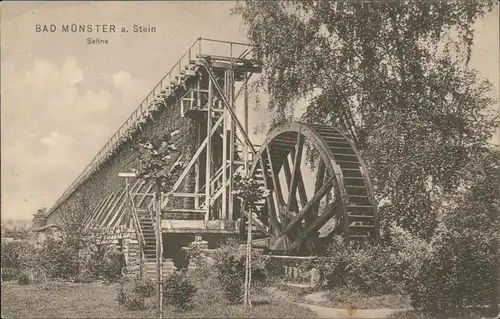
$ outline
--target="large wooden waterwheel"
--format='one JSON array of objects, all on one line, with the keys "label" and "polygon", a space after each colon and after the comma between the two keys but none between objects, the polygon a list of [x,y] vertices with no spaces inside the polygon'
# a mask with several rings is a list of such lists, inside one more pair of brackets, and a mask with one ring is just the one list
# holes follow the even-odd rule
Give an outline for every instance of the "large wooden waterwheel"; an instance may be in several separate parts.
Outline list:
[{"label": "large wooden waterwheel", "polygon": [[269,249],[283,253],[313,255],[319,254],[334,235],[344,236],[347,240],[368,241],[377,241],[379,236],[378,216],[369,178],[364,164],[352,142],[338,130],[329,126],[299,123],[286,123],[278,126],[270,132],[261,147],[250,171],[251,175],[270,191],[270,195],[258,205],[254,222],[264,228],[269,236],[263,241]]}]

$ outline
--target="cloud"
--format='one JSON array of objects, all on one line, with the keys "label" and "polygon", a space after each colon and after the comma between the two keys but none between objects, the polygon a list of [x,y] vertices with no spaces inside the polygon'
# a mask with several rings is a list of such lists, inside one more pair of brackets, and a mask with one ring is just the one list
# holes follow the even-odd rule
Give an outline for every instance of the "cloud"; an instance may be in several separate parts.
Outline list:
[{"label": "cloud", "polygon": [[58,61],[37,57],[29,64],[20,66],[8,65],[2,76],[2,124],[1,128],[2,150],[2,214],[27,216],[39,207],[52,205],[65,189],[76,177],[103,145],[109,137],[138,104],[147,90],[146,81],[134,78],[131,74],[122,70],[102,76],[110,80],[104,83],[97,81],[86,74],[76,58],[70,56]]}]

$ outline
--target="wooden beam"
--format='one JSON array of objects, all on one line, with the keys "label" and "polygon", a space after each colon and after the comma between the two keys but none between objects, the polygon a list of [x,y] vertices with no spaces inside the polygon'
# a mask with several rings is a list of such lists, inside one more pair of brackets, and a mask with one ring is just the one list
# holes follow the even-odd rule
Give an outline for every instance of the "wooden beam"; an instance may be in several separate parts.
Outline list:
[{"label": "wooden beam", "polygon": [[[325,175],[325,168],[326,168],[324,160],[320,158],[320,160],[318,166],[318,170],[316,176],[314,194],[318,193],[319,190],[323,184]],[[311,214],[309,215],[310,219],[306,218],[306,223],[308,223],[314,221],[314,220],[317,215],[319,206],[318,202],[317,204],[313,206]]]},{"label": "wooden beam", "polygon": [[86,223],[90,223],[95,217],[98,211],[100,211],[100,210],[104,204],[112,195],[112,194],[105,197],[101,200],[99,204],[94,210],[91,215],[91,216],[86,222]]},{"label": "wooden beam", "polygon": [[203,59],[201,60],[211,80],[211,82],[217,91],[224,104],[226,108],[230,113],[231,117],[242,134],[253,155],[255,156],[257,153],[252,143],[244,129],[242,125],[239,121],[234,110],[233,109],[234,105],[231,105],[227,100],[222,91],[209,67],[208,63]]},{"label": "wooden beam", "polygon": [[[256,218],[252,215],[251,217],[253,222],[252,225],[254,225],[260,230],[267,236],[269,236],[271,235],[268,230],[266,226],[258,219]],[[246,211],[243,211],[243,213],[247,218],[248,221],[249,215]]]},{"label": "wooden beam", "polygon": [[[267,203],[270,220],[273,230],[273,234],[277,235],[281,232],[282,226],[277,220],[276,217],[276,210],[271,201],[271,197],[267,196],[265,199],[266,203]],[[261,155],[259,158],[260,165],[261,165],[264,184],[266,189],[269,189],[268,185],[267,180],[268,179],[266,166],[264,164],[263,158]]]},{"label": "wooden beam", "polygon": [[300,131],[297,134],[297,140],[295,148],[294,156],[292,173],[291,177],[288,200],[286,207],[289,211],[292,203],[292,197],[296,201],[297,178],[300,168],[304,139],[302,135],[301,136]]},{"label": "wooden beam", "polygon": [[322,227],[328,220],[328,219],[332,217],[335,212],[336,211],[341,213],[341,209],[337,209],[342,205],[338,205],[340,201],[335,201],[327,206],[314,222],[311,223],[299,237],[287,250],[289,252],[294,250],[298,248],[302,243],[305,240],[309,237],[311,233],[316,231]]},{"label": "wooden beam", "polygon": [[[229,220],[233,219],[232,217],[234,213],[234,197],[233,190],[234,164],[235,147],[234,149],[236,131],[235,127],[234,120],[230,120],[229,123],[230,132],[229,137],[229,159],[230,163],[228,177],[229,181],[227,186],[228,196],[228,215],[230,216]],[[232,68],[231,70],[227,71],[228,75],[227,91],[229,98],[229,105],[235,108],[233,93],[234,95],[234,72]],[[225,110],[224,114],[230,119],[230,115],[229,117],[227,113],[228,106],[223,109]]]},{"label": "wooden beam", "polygon": [[[154,186],[153,184],[149,184],[147,189],[143,196],[142,197],[139,201],[136,206],[139,207],[141,206],[144,200],[147,196],[153,196],[149,193],[150,191],[153,187]],[[135,195],[134,196],[135,198]]]},{"label": "wooden beam", "polygon": [[[211,186],[210,184],[212,171],[211,168],[211,156],[212,151],[211,144],[212,136],[211,132],[212,126],[212,111],[213,89],[213,84],[212,81],[209,81],[208,95],[207,112],[207,127],[206,150],[205,181],[205,191],[206,195],[205,200],[205,207],[206,211],[204,220],[209,220],[209,216],[211,207],[210,198]],[[221,116],[222,120],[225,118]],[[207,72],[210,72],[209,68]],[[216,82],[215,79],[213,82]]]},{"label": "wooden beam", "polygon": [[[226,167],[228,158],[228,143],[229,139],[228,134],[228,122],[227,113],[225,110],[221,116],[225,119],[223,119],[223,134],[222,138],[223,142],[222,157],[222,166],[221,164],[222,172],[222,187],[221,185],[222,193],[222,208],[221,212],[222,214],[221,219],[225,220],[227,216],[228,203],[227,178],[227,171]],[[227,93],[229,82],[228,77],[228,73],[227,69],[224,73],[224,82],[226,91]],[[231,196],[231,194],[228,195]]]},{"label": "wooden beam", "polygon": [[333,179],[329,179],[318,191],[305,206],[287,225],[283,232],[286,233],[288,232],[309,213],[310,210],[317,205],[324,196],[331,188],[333,185]]},{"label": "wooden beam", "polygon": [[[283,163],[283,167],[285,175],[285,179],[289,190],[291,189],[291,181],[292,175],[290,165],[288,161],[288,156],[286,156]],[[298,210],[297,202],[296,200],[296,196],[292,196],[290,199],[290,191],[289,194],[289,198],[287,199],[290,204],[290,208],[294,210]],[[285,207],[285,209],[290,210]]]},{"label": "wooden beam", "polygon": [[201,153],[204,149],[207,143],[209,138],[214,134],[222,122],[223,117],[220,117],[212,128],[210,136],[206,136],[208,137],[203,141],[196,152],[190,160],[179,177],[176,182],[173,186],[171,192],[168,193],[162,204],[162,207],[165,207],[172,196],[169,195],[170,193],[174,193],[182,182],[186,176],[193,165],[199,157]]},{"label": "wooden beam", "polygon": [[277,194],[276,195],[276,198],[278,202],[278,205],[284,205],[284,200],[280,185],[279,184],[278,176],[277,172],[274,171],[274,167],[269,147],[267,144],[266,149],[267,159],[268,159],[270,167],[271,176],[273,187],[273,193]]},{"label": "wooden beam", "polygon": [[88,224],[92,219],[96,211],[103,203],[106,199],[106,197],[104,197],[95,205],[93,207],[90,211],[90,212],[84,221],[85,228],[86,227],[88,227]]},{"label": "wooden beam", "polygon": [[114,201],[114,200],[119,194],[119,192],[113,192],[111,196],[108,199],[99,212],[95,217],[96,218],[92,219],[98,223],[99,223],[103,214],[106,210],[106,209],[110,203],[110,202]]},{"label": "wooden beam", "polygon": [[[126,202],[127,202],[128,194],[125,199],[122,201],[120,205],[115,212],[115,213],[111,219],[107,224],[107,227],[113,227],[115,223],[117,220],[117,218],[123,214],[123,208]],[[136,180],[136,181],[130,190],[131,191],[137,187],[138,184],[139,186],[140,180]],[[125,191],[126,193],[126,188]]]},{"label": "wooden beam", "polygon": [[113,201],[113,205],[111,207],[103,217],[101,222],[101,226],[104,227],[106,227],[108,220],[113,217],[113,213],[118,204],[122,199],[125,193],[126,193],[126,189],[124,188],[123,190],[117,198]]}]

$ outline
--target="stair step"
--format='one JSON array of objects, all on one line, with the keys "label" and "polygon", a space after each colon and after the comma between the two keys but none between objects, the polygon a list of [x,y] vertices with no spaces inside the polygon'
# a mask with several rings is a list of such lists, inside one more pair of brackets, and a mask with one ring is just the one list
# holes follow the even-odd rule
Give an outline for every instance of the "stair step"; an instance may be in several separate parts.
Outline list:
[{"label": "stair step", "polygon": [[348,215],[349,219],[355,221],[362,221],[371,220],[375,217],[371,215],[363,215],[351,214],[353,215]]}]

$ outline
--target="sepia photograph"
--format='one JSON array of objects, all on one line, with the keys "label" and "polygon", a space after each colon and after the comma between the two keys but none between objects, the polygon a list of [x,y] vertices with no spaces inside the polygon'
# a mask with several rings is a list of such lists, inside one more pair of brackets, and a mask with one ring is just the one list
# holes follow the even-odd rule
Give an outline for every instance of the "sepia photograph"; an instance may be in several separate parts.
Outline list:
[{"label": "sepia photograph", "polygon": [[1,60],[0,102],[1,118],[1,318],[307,318],[500,319],[500,5],[495,0],[318,0],[164,1],[5,1],[0,4]]}]

